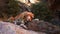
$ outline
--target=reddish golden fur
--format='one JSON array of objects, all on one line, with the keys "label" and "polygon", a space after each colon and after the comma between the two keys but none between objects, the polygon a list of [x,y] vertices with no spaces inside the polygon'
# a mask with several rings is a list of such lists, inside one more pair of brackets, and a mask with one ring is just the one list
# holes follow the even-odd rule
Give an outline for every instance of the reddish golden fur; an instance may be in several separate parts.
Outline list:
[{"label": "reddish golden fur", "polygon": [[[15,17],[13,17],[13,16],[8,19],[13,21],[15,20],[18,19],[28,20],[27,19],[30,21],[32,20],[33,17],[34,19],[34,14],[32,12],[28,12],[27,11],[23,12]],[[28,18],[29,17],[31,18]]]},{"label": "reddish golden fur", "polygon": [[31,21],[33,17],[34,19],[34,14],[32,12],[28,12],[26,11],[24,12],[23,12],[15,17],[15,19],[22,18],[20,19],[25,19],[25,18],[29,19],[27,17],[30,17],[29,21],[30,20]]}]

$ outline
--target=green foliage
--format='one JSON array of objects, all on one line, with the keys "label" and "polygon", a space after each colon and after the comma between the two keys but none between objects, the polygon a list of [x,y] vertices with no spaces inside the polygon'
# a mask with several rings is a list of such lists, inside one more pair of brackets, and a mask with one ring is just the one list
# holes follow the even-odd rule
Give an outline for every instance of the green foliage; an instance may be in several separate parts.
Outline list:
[{"label": "green foliage", "polygon": [[43,2],[41,2],[35,5],[33,3],[32,8],[32,10],[35,15],[35,18],[38,18],[42,20],[48,20],[49,21],[52,17],[52,13],[47,7],[47,3]]},{"label": "green foliage", "polygon": [[20,10],[19,6],[17,1],[13,0],[9,0],[8,7],[8,14],[13,15],[15,16]]}]

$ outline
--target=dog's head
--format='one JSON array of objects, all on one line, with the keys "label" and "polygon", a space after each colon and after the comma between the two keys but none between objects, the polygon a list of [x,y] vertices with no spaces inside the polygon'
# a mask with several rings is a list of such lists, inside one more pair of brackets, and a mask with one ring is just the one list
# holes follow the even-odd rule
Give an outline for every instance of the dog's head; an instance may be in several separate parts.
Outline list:
[{"label": "dog's head", "polygon": [[34,17],[34,14],[30,12],[27,12],[26,15],[26,19],[27,21],[31,21]]}]

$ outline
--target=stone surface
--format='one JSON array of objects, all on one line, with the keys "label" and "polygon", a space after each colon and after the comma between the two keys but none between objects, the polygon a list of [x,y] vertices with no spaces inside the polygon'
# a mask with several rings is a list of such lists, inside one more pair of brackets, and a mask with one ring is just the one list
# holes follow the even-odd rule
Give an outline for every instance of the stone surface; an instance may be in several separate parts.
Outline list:
[{"label": "stone surface", "polygon": [[0,21],[0,34],[45,34],[45,33],[32,31],[30,30],[26,30],[21,27],[18,26],[10,23],[8,22],[4,22]]}]

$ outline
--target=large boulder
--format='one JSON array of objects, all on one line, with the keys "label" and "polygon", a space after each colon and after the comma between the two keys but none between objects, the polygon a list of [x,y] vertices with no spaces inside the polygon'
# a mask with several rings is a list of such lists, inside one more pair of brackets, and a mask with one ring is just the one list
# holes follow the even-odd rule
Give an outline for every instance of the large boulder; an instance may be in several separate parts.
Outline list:
[{"label": "large boulder", "polygon": [[36,32],[28,30],[26,30],[19,26],[12,24],[8,22],[4,22],[0,21],[0,34],[46,34],[41,32]]}]

